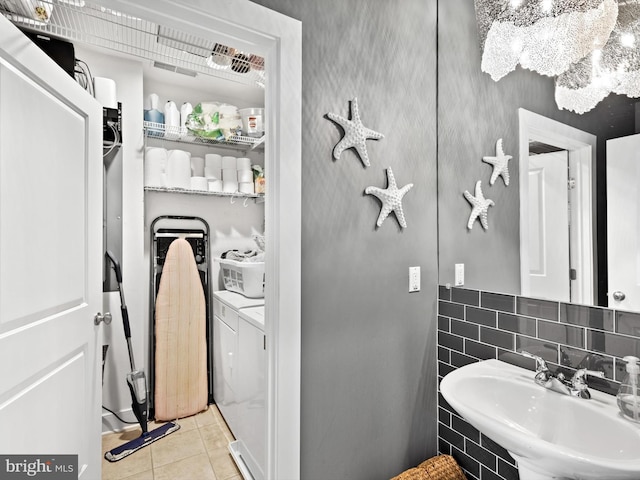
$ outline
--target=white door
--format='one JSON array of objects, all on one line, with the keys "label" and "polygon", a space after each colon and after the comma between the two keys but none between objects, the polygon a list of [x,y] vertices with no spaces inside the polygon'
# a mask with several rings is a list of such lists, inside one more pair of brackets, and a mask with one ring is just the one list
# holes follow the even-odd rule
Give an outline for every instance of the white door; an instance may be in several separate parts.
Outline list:
[{"label": "white door", "polygon": [[101,328],[94,325],[94,315],[101,309],[102,253],[102,207],[101,108],[97,102],[4,18],[0,15],[0,426],[0,453],[37,455],[56,464],[55,455],[78,455],[79,478],[95,480],[100,476]]},{"label": "white door", "polygon": [[607,141],[606,155],[607,175],[607,226],[608,258],[608,306],[615,309],[640,310],[640,201],[638,185],[640,185],[640,135],[633,135]]},{"label": "white door", "polygon": [[529,157],[529,273],[530,288],[529,296],[565,301],[570,300],[568,186],[568,156],[566,151],[534,155]]}]

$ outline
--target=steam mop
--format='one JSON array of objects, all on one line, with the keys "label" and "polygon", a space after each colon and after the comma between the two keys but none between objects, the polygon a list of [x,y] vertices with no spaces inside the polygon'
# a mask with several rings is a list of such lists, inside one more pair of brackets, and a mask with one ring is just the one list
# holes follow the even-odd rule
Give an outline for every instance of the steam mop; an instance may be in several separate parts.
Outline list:
[{"label": "steam mop", "polygon": [[115,272],[120,298],[122,315],[131,369],[126,378],[132,399],[132,409],[142,429],[142,433],[139,437],[128,442],[105,453],[104,458],[111,462],[116,462],[180,429],[178,424],[171,422],[165,424],[150,432],[147,427],[147,394],[146,377],[144,371],[136,369],[132,350],[130,324],[122,286],[122,275],[119,263],[111,252],[107,250],[106,255],[112,264]]}]

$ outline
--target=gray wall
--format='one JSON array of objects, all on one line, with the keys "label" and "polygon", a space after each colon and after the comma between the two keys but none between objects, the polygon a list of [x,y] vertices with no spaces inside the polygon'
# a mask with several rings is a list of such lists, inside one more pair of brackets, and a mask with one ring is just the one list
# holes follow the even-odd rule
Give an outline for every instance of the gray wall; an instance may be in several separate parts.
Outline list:
[{"label": "gray wall", "polygon": [[[519,252],[518,108],[523,108],[594,134],[598,137],[598,161],[596,172],[600,188],[604,181],[604,140],[633,133],[634,101],[624,97],[612,95],[590,112],[580,115],[558,109],[553,98],[554,84],[553,79],[519,68],[496,83],[480,69],[481,54],[473,0],[445,0],[438,3],[438,140],[439,254],[440,284],[454,283],[454,263],[465,263],[465,287],[520,294]],[[481,180],[485,196],[497,204],[489,209],[489,230],[485,232],[477,221],[470,232],[466,227],[471,207],[461,193],[468,189],[472,194],[476,180]],[[505,153],[514,156],[509,162],[510,184],[507,188],[500,177],[493,186],[488,185],[493,167],[481,160],[483,156],[495,154],[495,141],[503,137]],[[604,231],[606,203],[600,199],[597,207],[601,249],[606,252]],[[606,271],[606,265],[600,265],[600,270]],[[606,292],[606,283],[600,287]]]},{"label": "gray wall", "polygon": [[[303,21],[302,203],[302,284],[301,477],[306,480],[347,479],[387,479],[436,453],[436,341],[435,337],[437,281],[436,151],[436,0],[410,0],[377,2],[362,0],[257,0],[259,4]],[[372,166],[365,169],[353,150],[345,151],[338,162],[330,154],[343,133],[325,116],[328,111],[348,116],[349,101],[356,97],[364,125],[385,134],[384,140],[366,142]],[[391,166],[399,186],[415,184],[402,201],[408,229],[401,229],[392,213],[378,230],[375,225],[381,206],[376,198],[362,193],[367,186],[387,187],[385,168]],[[408,267],[418,265],[422,270],[422,290],[408,294]]]}]

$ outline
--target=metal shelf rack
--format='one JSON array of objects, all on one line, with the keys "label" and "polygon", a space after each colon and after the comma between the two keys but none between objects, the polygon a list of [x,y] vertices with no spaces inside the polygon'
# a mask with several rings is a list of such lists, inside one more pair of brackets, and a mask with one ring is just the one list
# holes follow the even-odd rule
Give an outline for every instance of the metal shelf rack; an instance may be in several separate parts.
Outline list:
[{"label": "metal shelf rack", "polygon": [[201,74],[222,78],[257,88],[264,88],[265,78],[264,61],[262,57],[218,43],[175,30],[107,8],[80,0],[39,0],[31,2],[0,2],[0,12],[20,28],[67,40],[105,48],[125,54],[153,61],[157,67],[193,76]]},{"label": "metal shelf rack", "polygon": [[218,140],[197,136],[187,130],[183,130],[179,127],[168,126],[158,123],[144,121],[143,125],[146,138],[164,141],[195,144],[228,148],[245,151],[252,150],[264,146],[265,136],[258,138],[234,135],[225,140]]}]

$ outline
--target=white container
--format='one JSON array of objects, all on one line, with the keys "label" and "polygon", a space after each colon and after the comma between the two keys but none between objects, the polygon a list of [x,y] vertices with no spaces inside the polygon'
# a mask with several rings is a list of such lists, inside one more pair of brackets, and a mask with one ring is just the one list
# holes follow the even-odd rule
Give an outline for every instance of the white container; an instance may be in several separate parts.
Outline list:
[{"label": "white container", "polygon": [[242,158],[237,158],[236,162],[236,166],[238,170],[251,169],[251,159],[246,157],[240,157]]},{"label": "white container", "polygon": [[165,131],[165,137],[179,136],[180,130],[180,113],[174,101],[168,100],[164,107]]},{"label": "white container", "polygon": [[242,128],[242,122],[237,107],[233,105],[222,104],[219,109],[219,127],[224,130],[228,130],[227,134],[233,134]]},{"label": "white container", "polygon": [[258,138],[263,136],[264,132],[264,108],[247,108],[238,110],[242,120],[243,132],[246,136]]},{"label": "white container", "polygon": [[215,260],[220,263],[220,270],[225,288],[227,290],[239,293],[250,298],[264,298],[264,284],[265,266],[264,262],[240,262],[232,260],[219,258]]},{"label": "white container", "polygon": [[188,133],[186,126],[186,122],[188,117],[188,115],[192,113],[193,109],[192,105],[188,102],[184,102],[180,109],[180,136],[183,137],[187,135]]},{"label": "white container", "polygon": [[93,82],[95,99],[104,107],[115,109],[117,108],[116,89],[116,84],[113,79],[101,77],[94,77]]}]

